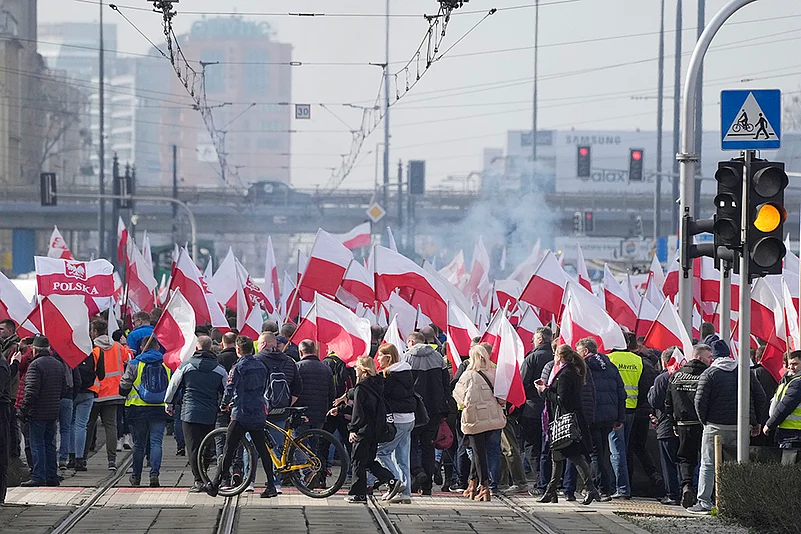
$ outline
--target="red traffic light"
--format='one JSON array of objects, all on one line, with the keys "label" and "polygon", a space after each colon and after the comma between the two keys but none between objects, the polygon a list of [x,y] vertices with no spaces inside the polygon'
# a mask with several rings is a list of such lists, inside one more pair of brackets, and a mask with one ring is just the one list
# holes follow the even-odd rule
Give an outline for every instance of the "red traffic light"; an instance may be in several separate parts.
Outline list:
[{"label": "red traffic light", "polygon": [[631,151],[631,158],[636,161],[640,161],[642,158],[642,152],[640,151],[635,150]]},{"label": "red traffic light", "polygon": [[589,155],[589,149],[585,147],[581,147],[579,150],[579,155],[583,157],[585,157]]},{"label": "red traffic light", "polygon": [[590,220],[594,219],[593,218],[593,213],[590,212],[586,212],[585,215],[585,219]]}]

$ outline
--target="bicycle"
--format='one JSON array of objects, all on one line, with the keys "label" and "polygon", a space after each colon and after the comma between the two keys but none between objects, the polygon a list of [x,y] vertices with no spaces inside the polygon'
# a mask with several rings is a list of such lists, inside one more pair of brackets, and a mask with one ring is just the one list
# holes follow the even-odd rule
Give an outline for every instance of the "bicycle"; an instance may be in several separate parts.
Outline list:
[{"label": "bicycle", "polygon": [[[293,430],[309,420],[305,416],[306,407],[290,407],[270,411],[271,416],[289,414],[284,429],[268,421],[264,430],[269,453],[274,467],[274,474],[290,481],[302,494],[314,498],[325,498],[335,494],[344,485],[350,465],[348,453],[342,443],[332,434],[320,429],[308,429],[295,436]],[[247,453],[248,459],[241,468],[234,463],[229,473],[222,474],[224,482],[219,489],[218,495],[231,498],[244,492],[255,479],[257,469],[260,464],[258,452],[248,432],[239,447]],[[200,444],[197,456],[198,468],[204,483],[208,484],[214,477],[212,465],[222,466],[222,447],[216,447],[221,439],[223,444],[228,428],[218,428],[207,435]],[[268,429],[276,430],[283,435],[283,445],[276,454],[277,446]],[[334,482],[329,485],[329,478]],[[333,458],[330,452],[333,447]]]},{"label": "bicycle", "polygon": [[739,121],[732,125],[732,130],[735,134],[741,131],[751,132],[754,130],[754,126],[746,121]]}]

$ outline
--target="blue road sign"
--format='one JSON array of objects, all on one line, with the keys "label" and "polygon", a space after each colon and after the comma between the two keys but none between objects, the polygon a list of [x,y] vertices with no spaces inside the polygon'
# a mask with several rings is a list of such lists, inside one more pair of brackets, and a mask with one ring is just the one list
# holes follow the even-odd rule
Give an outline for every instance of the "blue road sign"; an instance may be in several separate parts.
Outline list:
[{"label": "blue road sign", "polygon": [[781,90],[723,90],[721,94],[721,126],[722,150],[745,150],[776,149],[780,148],[781,128]]}]

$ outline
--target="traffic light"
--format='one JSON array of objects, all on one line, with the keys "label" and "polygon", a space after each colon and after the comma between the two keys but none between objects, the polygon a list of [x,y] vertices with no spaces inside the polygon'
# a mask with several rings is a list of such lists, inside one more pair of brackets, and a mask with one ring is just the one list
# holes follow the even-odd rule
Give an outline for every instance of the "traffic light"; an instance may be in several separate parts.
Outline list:
[{"label": "traffic light", "polygon": [[40,184],[41,206],[57,206],[56,173],[40,173]]},{"label": "traffic light", "polygon": [[409,172],[409,194],[414,195],[424,195],[425,191],[425,161],[418,160],[409,161],[408,174]]},{"label": "traffic light", "polygon": [[573,218],[573,229],[576,234],[581,234],[583,229],[582,220],[582,212],[575,212]]},{"label": "traffic light", "polygon": [[643,182],[643,171],[644,149],[630,149],[629,172],[629,181],[631,182],[635,181],[639,182]]},{"label": "traffic light", "polygon": [[784,164],[780,162],[771,162],[764,160],[751,161],[748,178],[749,194],[747,212],[747,244],[749,259],[749,272],[752,279],[766,275],[782,273],[782,261],[786,253],[786,248],[783,242],[783,225],[787,215],[784,205],[784,190],[789,183]]},{"label": "traffic light", "polygon": [[582,178],[589,178],[591,174],[591,146],[579,146],[577,149],[577,177]]},{"label": "traffic light", "polygon": [[590,233],[594,231],[594,215],[592,211],[584,211],[584,233]]},{"label": "traffic light", "polygon": [[741,248],[742,191],[743,185],[744,162],[743,158],[720,162],[715,177],[717,183],[717,194],[714,200],[716,211],[715,220],[713,228],[715,257],[729,261],[733,261],[734,257],[731,251]]}]

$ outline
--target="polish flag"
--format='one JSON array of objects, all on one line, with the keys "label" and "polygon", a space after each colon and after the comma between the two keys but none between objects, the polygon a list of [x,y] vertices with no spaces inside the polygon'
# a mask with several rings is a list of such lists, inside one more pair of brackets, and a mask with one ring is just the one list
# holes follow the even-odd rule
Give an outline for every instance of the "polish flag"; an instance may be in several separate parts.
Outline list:
[{"label": "polish flag", "polygon": [[655,284],[657,289],[659,293],[663,294],[663,288],[665,284],[665,275],[663,271],[662,267],[656,255],[654,255],[652,259],[649,275],[651,281]]},{"label": "polish flag", "polygon": [[60,232],[55,225],[49,243],[49,248],[47,257],[49,258],[65,260],[75,260]]},{"label": "polish flag", "polygon": [[467,273],[463,250],[460,250],[451,262],[446,266],[438,271],[439,274],[452,284],[458,288],[463,287],[467,280]]},{"label": "polish flag", "polygon": [[297,265],[297,272],[296,283],[300,281],[307,267],[309,262],[309,258],[307,254],[300,250],[298,250]]},{"label": "polish flag", "polygon": [[580,285],[592,293],[592,288],[590,280],[583,253],[581,247],[577,243],[577,265],[578,281]]},{"label": "polish flag", "polygon": [[413,292],[414,298],[412,305],[419,304],[422,312],[441,328],[447,328],[447,304],[449,291],[439,282],[437,278],[406,257],[387,248],[379,246],[374,246],[373,265],[375,272],[375,284],[376,298],[381,302],[387,301],[395,289],[402,288]]},{"label": "polish flag", "polygon": [[797,312],[799,311],[799,299],[801,296],[801,290],[799,277],[799,273],[793,272],[785,269],[782,276],[788,287],[793,305]]},{"label": "polish flag", "polygon": [[360,263],[353,259],[349,265],[336,295],[339,301],[354,309],[356,303],[361,303],[371,307],[375,302],[375,293],[373,288],[374,278],[372,274]]},{"label": "polish flag", "polygon": [[283,292],[281,298],[284,321],[294,319],[299,315],[300,309],[300,300],[297,294],[295,282],[287,272],[284,272]]},{"label": "polish flag", "polygon": [[390,226],[387,226],[388,240],[388,242],[389,248],[395,252],[398,252],[398,250],[394,235],[392,231]]},{"label": "polish flag", "polygon": [[398,350],[400,354],[406,353],[407,346],[402,335],[401,335],[398,327],[397,316],[394,316],[385,331],[383,339],[383,343],[389,343],[394,345]]},{"label": "polish flag", "polygon": [[509,279],[505,280],[496,280],[494,284],[494,292],[493,311],[499,309],[505,308],[511,311],[517,310],[518,304],[518,300],[522,291],[520,284],[516,280]]},{"label": "polish flag", "polygon": [[353,253],[336,238],[319,228],[311,250],[309,261],[298,285],[300,293],[304,300],[311,301],[314,297],[314,292],[326,295],[334,296],[342,281],[349,265],[353,258]]},{"label": "polish flag", "polygon": [[620,325],[625,327],[630,331],[634,331],[636,327],[637,317],[637,312],[633,302],[631,302],[628,295],[614,277],[607,265],[605,265],[603,282],[604,300],[606,312]]},{"label": "polish flag", "polygon": [[801,331],[799,328],[799,315],[794,305],[792,296],[786,280],[782,279],[782,290],[783,302],[785,313],[785,324],[787,325],[789,348],[792,351],[801,349]]},{"label": "polish flag", "polygon": [[[456,286],[446,280],[443,276],[439,274],[434,265],[425,260],[423,262],[423,270],[427,272],[430,276],[442,289],[445,301],[450,301],[451,305],[460,307],[462,311],[469,315],[475,309],[472,304]],[[417,305],[424,296],[416,292],[411,300],[412,305]]]},{"label": "polish flag", "polygon": [[605,353],[613,349],[621,349],[626,347],[626,342],[620,327],[605,311],[598,302],[585,292],[577,290],[574,284],[568,284],[565,293],[565,308],[560,325],[560,340],[572,347],[582,338],[590,337],[596,341],[599,352]]},{"label": "polish flag", "polygon": [[679,261],[679,253],[678,250],[665,276],[665,281],[663,285],[663,292],[669,299],[674,300],[678,292],[679,280],[679,272],[680,268]]},{"label": "polish flag", "polygon": [[[47,337],[51,346],[72,369],[76,367],[93,351],[93,344],[89,334],[89,324],[90,310],[87,304],[87,299],[80,295],[72,295],[52,294],[41,298],[41,311],[38,306],[29,316],[30,325],[23,324],[22,332],[38,331]],[[45,322],[42,326],[42,317]]]},{"label": "polish flag", "polygon": [[568,280],[567,275],[561,267],[551,251],[546,251],[545,255],[534,273],[521,293],[520,300],[553,314],[558,317],[560,313],[564,293]]},{"label": "polish flag", "polygon": [[169,293],[169,286],[166,273],[163,273],[162,276],[157,293],[157,298],[159,307],[163,307],[166,303],[168,299]]},{"label": "polish flag", "polygon": [[541,246],[539,238],[533,248],[532,253],[517,266],[509,277],[519,282],[522,288],[526,285],[534,274],[541,261],[540,252]]},{"label": "polish flag", "polygon": [[133,243],[128,249],[128,255],[129,262],[126,274],[126,278],[128,286],[128,301],[142,311],[150,313],[155,305],[154,291],[158,288],[158,283],[153,275],[152,266],[148,266],[144,257]]},{"label": "polish flag", "polygon": [[[240,334],[249,337],[254,340],[258,339],[260,335],[263,322],[263,315],[262,310],[257,302],[249,311],[245,317],[243,313],[237,315],[237,328]],[[243,319],[239,319],[242,314]]]},{"label": "polish flag", "polygon": [[[230,247],[227,255],[219,266],[215,274],[208,283],[210,289],[224,307],[239,312],[239,303],[246,302],[244,295],[243,285],[239,279],[239,272],[237,266],[237,260],[231,248]],[[247,310],[242,310],[243,313],[247,313]]]},{"label": "polish flag", "polygon": [[411,332],[415,330],[418,324],[430,324],[431,320],[427,317],[419,312],[419,309],[414,307],[393,291],[384,303],[384,307],[388,310],[389,315],[395,317],[397,325],[402,337],[405,339]]},{"label": "polish flag", "polygon": [[523,343],[507,318],[504,310],[499,310],[492,318],[482,338],[482,342],[486,341],[493,346],[491,359],[496,365],[496,374],[494,388],[495,397],[511,404],[516,407],[520,406],[527,400],[520,372],[521,367],[525,357],[525,349]]},{"label": "polish flag", "polygon": [[468,357],[472,339],[479,336],[479,332],[472,320],[458,306],[448,305],[448,322],[446,334],[449,347],[449,353],[454,370],[460,365],[461,359],[456,357]]},{"label": "polish flag", "polygon": [[659,311],[650,329],[646,335],[643,344],[647,347],[663,351],[672,346],[676,346],[682,349],[683,353],[682,358],[667,367],[672,371],[679,368],[692,353],[692,341],[681,321],[677,311],[672,303],[666,299]]},{"label": "polish flag", "polygon": [[482,238],[480,236],[473,253],[473,261],[469,278],[463,290],[463,294],[470,299],[473,294],[477,295],[480,301],[485,304],[487,303],[487,298],[491,289],[491,285],[489,279],[490,263],[490,259]]},{"label": "polish flag", "polygon": [[632,280],[631,274],[627,270],[626,279],[624,284],[624,289],[627,293],[630,302],[635,304],[639,302],[641,296],[637,288]]},{"label": "polish flag", "polygon": [[245,297],[248,313],[254,306],[258,306],[271,315],[276,311],[274,305],[268,297],[254,281],[248,272],[238,259],[236,259],[236,264],[238,279]]},{"label": "polish flag", "polygon": [[310,310],[303,319],[292,337],[293,342],[299,342],[305,339],[311,339],[318,343],[324,343],[329,351],[335,352],[345,363],[354,364],[357,357],[369,354],[371,340],[370,321],[355,315],[352,311],[322,295],[317,294]]},{"label": "polish flag", "polygon": [[330,234],[348,249],[351,250],[370,246],[371,242],[371,227],[369,222],[364,222],[351,230],[343,234]]},{"label": "polish flag", "polygon": [[272,302],[276,303],[276,304],[280,302],[280,296],[278,272],[272,241],[270,236],[268,236],[266,253],[264,283],[264,292],[268,295],[272,297]]},{"label": "polish flag", "polygon": [[10,319],[18,325],[22,324],[31,312],[34,307],[32,303],[28,301],[16,286],[0,271],[0,320]]},{"label": "polish flag", "polygon": [[195,334],[196,323],[195,318],[196,313],[192,306],[182,293],[182,288],[176,288],[154,329],[154,335],[165,350],[164,363],[174,372],[180,364],[190,358],[196,349],[197,341]]},{"label": "polish flag", "polygon": [[779,382],[783,374],[783,355],[787,348],[787,328],[785,322],[785,315],[783,302],[776,294],[764,278],[757,278],[751,293],[751,331],[752,335],[767,341],[767,346],[761,363],[772,375]]},{"label": "polish flag", "polygon": [[128,251],[127,249],[128,245],[129,233],[121,216],[118,220],[117,237],[118,237],[117,252],[118,262],[120,266],[126,266],[128,261]]},{"label": "polish flag", "polygon": [[665,299],[665,297],[660,288],[658,281],[656,281],[652,273],[649,273],[649,278],[644,296],[658,311]]},{"label": "polish flag", "polygon": [[[644,336],[647,334],[658,315],[660,307],[665,300],[664,296],[656,305],[652,299],[656,300],[660,297],[649,273],[649,280],[645,295],[640,298],[635,333],[637,337]],[[649,298],[648,293],[654,293]]]},{"label": "polish flag", "polygon": [[[190,257],[186,249],[182,248],[171,277],[170,284],[170,291],[181,290],[181,299],[187,301],[194,312],[194,325],[210,323],[217,328],[229,329],[217,300],[208,288],[198,268]],[[213,315],[212,310],[217,310]]]},{"label": "polish flag", "polygon": [[80,295],[95,299],[110,298],[114,295],[113,265],[106,260],[100,259],[88,262],[84,262],[46,257],[36,256],[35,260],[37,291],[40,296],[59,295]]},{"label": "polish flag", "polygon": [[523,314],[517,327],[517,331],[522,342],[526,353],[532,352],[533,348],[533,338],[537,328],[543,327],[542,323],[537,315],[530,306]]},{"label": "polish flag", "polygon": [[203,276],[205,280],[211,280],[213,277],[213,260],[211,256],[209,256],[208,261],[203,272]]}]

